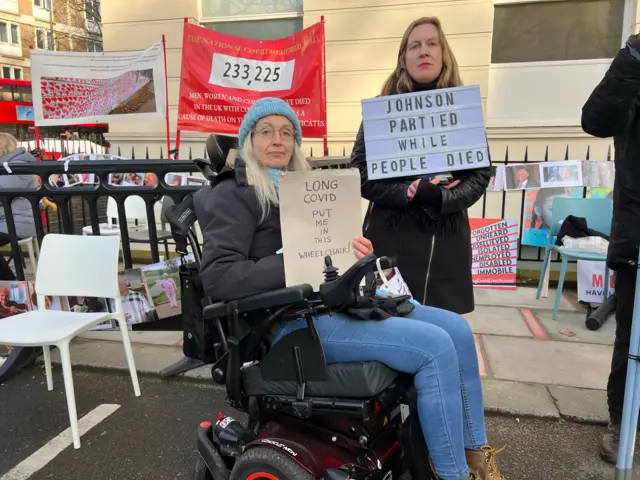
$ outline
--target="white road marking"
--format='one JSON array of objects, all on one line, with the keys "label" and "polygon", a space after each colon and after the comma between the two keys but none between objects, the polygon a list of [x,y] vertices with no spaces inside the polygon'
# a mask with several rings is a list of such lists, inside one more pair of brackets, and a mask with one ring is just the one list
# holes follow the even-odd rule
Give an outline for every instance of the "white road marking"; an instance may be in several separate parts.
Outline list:
[{"label": "white road marking", "polygon": [[[29,478],[44,467],[69,446],[73,444],[71,429],[70,427],[65,430],[8,472],[0,478],[0,480],[25,480]],[[102,404],[90,412],[79,420],[79,434],[82,436],[95,426],[119,409],[121,405],[113,404]]]}]

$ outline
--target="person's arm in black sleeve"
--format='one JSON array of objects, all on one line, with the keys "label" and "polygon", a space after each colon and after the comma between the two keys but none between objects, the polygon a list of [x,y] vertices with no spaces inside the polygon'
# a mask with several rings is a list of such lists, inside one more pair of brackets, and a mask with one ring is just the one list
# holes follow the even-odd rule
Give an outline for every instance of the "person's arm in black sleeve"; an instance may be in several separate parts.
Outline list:
[{"label": "person's arm in black sleeve", "polygon": [[421,204],[430,215],[435,218],[457,212],[466,210],[475,204],[482,196],[486,191],[492,175],[492,167],[476,169],[459,174],[460,183],[450,189],[445,188],[436,184],[433,184],[426,180],[422,180],[419,185],[415,195],[413,201]]},{"label": "person's arm in black sleeve", "polygon": [[620,50],[614,59],[601,82],[597,85],[582,108],[581,124],[584,132],[593,136],[601,138],[607,138],[622,134],[635,114],[638,96],[640,92],[640,40],[637,35],[631,35],[625,47]]},{"label": "person's arm in black sleeve", "polygon": [[204,204],[204,217],[201,226],[204,242],[200,273],[205,291],[215,301],[224,301],[231,300],[286,287],[283,255],[274,254],[256,261],[250,260],[248,256],[258,222],[256,211],[250,204],[253,194],[249,188],[236,186],[234,180],[221,183],[212,190]]},{"label": "person's arm in black sleeve", "polygon": [[361,193],[362,197],[374,203],[386,206],[397,207],[406,207],[410,201],[407,195],[411,182],[396,178],[380,180],[369,180],[368,178],[364,129],[363,125],[361,122],[351,155],[350,166],[359,169],[361,180]]}]

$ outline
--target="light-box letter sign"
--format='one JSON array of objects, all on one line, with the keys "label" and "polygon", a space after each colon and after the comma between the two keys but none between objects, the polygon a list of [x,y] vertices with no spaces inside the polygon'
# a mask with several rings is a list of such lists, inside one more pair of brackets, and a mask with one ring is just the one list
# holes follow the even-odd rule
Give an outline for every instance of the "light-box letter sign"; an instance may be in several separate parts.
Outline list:
[{"label": "light-box letter sign", "polygon": [[342,274],[357,261],[352,246],[353,238],[362,234],[360,183],[360,176],[358,169],[317,169],[305,172],[285,172],[279,180],[281,222],[286,285],[291,286],[308,283],[316,290],[324,280],[323,270],[325,256],[331,256],[333,264]]},{"label": "light-box letter sign", "polygon": [[488,167],[490,164],[479,85],[450,88],[371,98],[362,101],[362,111],[369,180],[420,175]]}]

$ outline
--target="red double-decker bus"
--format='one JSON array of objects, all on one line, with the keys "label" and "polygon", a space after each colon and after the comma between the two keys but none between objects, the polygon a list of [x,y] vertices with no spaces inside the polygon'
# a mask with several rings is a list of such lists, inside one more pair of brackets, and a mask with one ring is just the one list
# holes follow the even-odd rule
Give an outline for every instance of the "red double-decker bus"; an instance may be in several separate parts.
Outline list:
[{"label": "red double-decker bus", "polygon": [[[31,81],[7,79],[0,79],[0,131],[12,134],[19,140],[34,139],[34,115],[32,99],[32,88]],[[108,124],[79,124],[75,125],[38,127],[41,138],[59,138],[64,131],[71,129],[78,134],[79,138],[105,139],[102,135],[108,131]]]}]

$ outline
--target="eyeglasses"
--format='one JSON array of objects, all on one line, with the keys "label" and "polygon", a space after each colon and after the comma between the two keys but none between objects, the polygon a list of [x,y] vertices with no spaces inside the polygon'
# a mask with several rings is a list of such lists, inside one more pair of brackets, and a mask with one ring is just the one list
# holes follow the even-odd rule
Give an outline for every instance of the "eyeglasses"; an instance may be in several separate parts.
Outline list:
[{"label": "eyeglasses", "polygon": [[289,127],[284,127],[277,129],[268,125],[264,125],[256,129],[256,133],[260,138],[269,140],[273,139],[277,131],[279,133],[280,137],[283,141],[292,141],[295,136],[294,130]]}]

